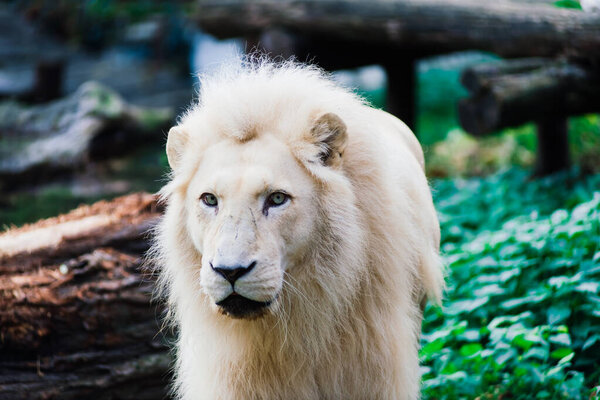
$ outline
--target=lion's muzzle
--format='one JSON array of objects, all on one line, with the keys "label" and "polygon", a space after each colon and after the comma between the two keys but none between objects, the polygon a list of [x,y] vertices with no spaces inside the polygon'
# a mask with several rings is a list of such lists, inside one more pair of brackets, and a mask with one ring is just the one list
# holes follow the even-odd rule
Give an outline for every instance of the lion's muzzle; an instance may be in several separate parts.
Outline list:
[{"label": "lion's muzzle", "polygon": [[217,306],[217,311],[234,318],[252,318],[264,314],[277,296],[283,285],[283,271],[280,250],[277,246],[278,241],[269,237],[266,229],[260,230],[253,214],[244,207],[221,210],[221,215],[217,215],[215,223],[215,231],[205,236],[202,248],[203,263],[200,273],[202,289]]},{"label": "lion's muzzle", "polygon": [[240,278],[253,270],[256,265],[256,261],[254,261],[246,266],[234,265],[236,266],[226,266],[222,265],[214,266],[210,262],[210,268],[220,275],[232,285],[233,293],[223,300],[216,303],[225,314],[235,318],[253,318],[261,315],[271,302],[262,302],[253,300],[245,297],[235,292],[235,282]]}]

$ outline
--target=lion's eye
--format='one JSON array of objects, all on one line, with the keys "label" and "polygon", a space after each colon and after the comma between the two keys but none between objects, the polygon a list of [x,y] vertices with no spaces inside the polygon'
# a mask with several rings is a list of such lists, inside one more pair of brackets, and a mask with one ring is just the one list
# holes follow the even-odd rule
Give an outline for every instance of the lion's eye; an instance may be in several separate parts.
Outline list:
[{"label": "lion's eye", "polygon": [[289,198],[290,197],[286,194],[281,192],[274,192],[268,197],[266,206],[269,207],[275,207],[280,206],[287,202]]},{"label": "lion's eye", "polygon": [[200,198],[204,204],[210,207],[215,207],[219,204],[218,203],[217,197],[213,194],[209,193],[203,193],[200,197]]}]

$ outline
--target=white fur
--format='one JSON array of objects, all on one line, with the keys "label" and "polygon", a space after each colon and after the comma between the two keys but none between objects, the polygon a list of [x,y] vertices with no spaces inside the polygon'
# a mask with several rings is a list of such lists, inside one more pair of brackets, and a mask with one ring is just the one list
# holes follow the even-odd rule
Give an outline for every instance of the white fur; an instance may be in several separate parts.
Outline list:
[{"label": "white fur", "polygon": [[[175,393],[182,399],[417,399],[419,395],[418,347],[421,318],[420,303],[425,296],[439,302],[444,282],[438,256],[439,226],[424,172],[421,148],[409,129],[392,115],[371,108],[353,94],[335,85],[321,70],[289,62],[278,65],[253,61],[203,79],[199,101],[170,133],[167,150],[173,170],[172,180],[161,192],[169,205],[156,235],[153,254],[160,270],[159,287],[167,298],[171,322],[178,328]],[[274,300],[267,313],[257,319],[235,319],[221,313],[214,303],[229,295],[232,287],[213,272],[207,262],[221,258],[227,263],[259,261],[255,269],[236,284],[236,291],[258,301]],[[337,115],[347,127],[347,137],[329,166],[321,164],[318,154],[326,147],[322,137],[315,138],[315,120],[328,112]],[[271,209],[268,215],[259,214],[266,197],[273,188],[288,190],[294,198],[284,207]],[[219,210],[208,208],[197,199],[204,190],[219,193]]]}]

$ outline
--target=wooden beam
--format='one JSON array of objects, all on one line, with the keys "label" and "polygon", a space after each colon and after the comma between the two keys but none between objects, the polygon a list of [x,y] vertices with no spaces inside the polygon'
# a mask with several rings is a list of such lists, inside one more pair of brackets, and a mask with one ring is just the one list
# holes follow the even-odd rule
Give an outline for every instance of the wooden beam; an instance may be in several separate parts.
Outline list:
[{"label": "wooden beam", "polygon": [[198,0],[196,19],[202,29],[219,37],[244,36],[275,27],[299,34],[363,44],[373,44],[416,49],[432,54],[437,54],[468,49],[476,49],[493,52],[506,57],[531,56],[552,56],[560,54],[589,56],[600,52],[600,15],[585,13],[579,10],[562,9],[548,4],[509,2],[505,1],[483,2],[476,0],[375,0],[368,1],[336,0],[310,1],[306,0]]}]

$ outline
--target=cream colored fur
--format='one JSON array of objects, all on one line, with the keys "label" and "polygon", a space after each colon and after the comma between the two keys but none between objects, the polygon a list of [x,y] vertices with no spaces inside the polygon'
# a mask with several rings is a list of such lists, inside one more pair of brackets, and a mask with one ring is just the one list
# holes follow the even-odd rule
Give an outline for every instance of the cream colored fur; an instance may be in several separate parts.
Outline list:
[{"label": "cream colored fur", "polygon": [[[318,69],[290,63],[249,62],[203,80],[199,100],[170,132],[166,151],[174,173],[162,192],[168,207],[158,230],[153,253],[160,270],[160,285],[169,305],[170,320],[178,329],[175,372],[177,397],[184,399],[415,399],[419,397],[418,349],[421,319],[420,301],[426,296],[439,302],[444,282],[438,257],[439,227],[423,168],[423,153],[411,131],[395,117],[370,107],[348,91],[337,86]],[[219,259],[225,263],[258,261],[255,269],[236,283],[236,291],[256,301],[273,300],[265,315],[252,319],[236,319],[221,313],[215,303],[231,293],[230,286],[210,269],[209,261]],[[266,195],[282,189],[292,196],[286,205],[260,213]],[[219,197],[219,209],[207,208],[198,197],[206,191]]]}]

